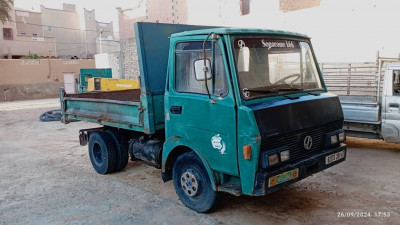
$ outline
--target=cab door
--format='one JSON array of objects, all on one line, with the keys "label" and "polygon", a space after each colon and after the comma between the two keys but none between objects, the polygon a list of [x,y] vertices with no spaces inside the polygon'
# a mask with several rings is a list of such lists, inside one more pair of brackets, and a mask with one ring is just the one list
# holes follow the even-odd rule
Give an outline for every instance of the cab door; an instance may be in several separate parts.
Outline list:
[{"label": "cab door", "polygon": [[[230,78],[226,61],[227,57],[221,40],[215,40],[207,42],[205,46],[206,58],[211,70],[211,74],[209,79],[198,80],[196,77],[195,66],[195,62],[199,60],[203,61],[203,40],[180,41],[175,42],[173,62],[169,65],[174,65],[174,69],[170,67],[169,92],[167,96],[166,107],[166,135],[167,139],[173,137],[182,138],[192,145],[197,154],[201,154],[205,158],[212,169],[218,171],[234,175],[238,174],[237,162],[236,139],[236,114],[234,97],[231,85]],[[207,92],[206,81],[208,88]]]},{"label": "cab door", "polygon": [[385,80],[383,93],[382,110],[382,136],[386,142],[393,142],[400,143],[400,66],[397,67],[390,67],[386,70],[385,75]]}]

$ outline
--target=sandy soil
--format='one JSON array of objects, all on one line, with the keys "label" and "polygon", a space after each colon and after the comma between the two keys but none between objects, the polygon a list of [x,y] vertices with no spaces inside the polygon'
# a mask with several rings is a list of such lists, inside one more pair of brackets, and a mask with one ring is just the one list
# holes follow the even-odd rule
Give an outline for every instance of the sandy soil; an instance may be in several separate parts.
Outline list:
[{"label": "sandy soil", "polygon": [[[226,194],[217,211],[206,214],[199,214],[188,209],[181,204],[176,195],[171,182],[166,183],[162,182],[159,170],[139,162],[129,162],[128,167],[121,172],[109,175],[99,175],[92,169],[86,147],[80,146],[78,140],[78,129],[96,127],[96,125],[80,122],[65,125],[58,122],[40,122],[37,117],[43,112],[57,105],[57,101],[45,103],[46,108],[40,108],[40,103],[0,104],[0,222],[4,224],[283,224],[398,224],[400,217],[400,183],[399,179],[400,163],[400,148],[396,145],[371,140],[348,138],[349,149],[347,161],[295,184],[283,190],[264,197],[236,197]],[[351,217],[339,217],[341,212],[370,212],[370,217],[365,218]],[[390,217],[384,217],[383,212],[390,212]]]}]

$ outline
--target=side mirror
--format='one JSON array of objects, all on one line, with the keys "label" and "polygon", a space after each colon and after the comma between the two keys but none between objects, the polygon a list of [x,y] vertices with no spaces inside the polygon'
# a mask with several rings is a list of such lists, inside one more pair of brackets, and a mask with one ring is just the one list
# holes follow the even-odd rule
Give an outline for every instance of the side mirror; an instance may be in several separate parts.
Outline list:
[{"label": "side mirror", "polygon": [[248,47],[243,47],[239,49],[238,62],[238,72],[249,72],[249,66],[250,56],[250,52]]},{"label": "side mirror", "polygon": [[206,59],[206,66],[204,66],[204,59],[199,59],[194,62],[195,76],[197,81],[201,81],[205,80],[205,75],[206,73],[207,80],[211,79],[212,75],[211,74],[211,63],[209,59]]}]

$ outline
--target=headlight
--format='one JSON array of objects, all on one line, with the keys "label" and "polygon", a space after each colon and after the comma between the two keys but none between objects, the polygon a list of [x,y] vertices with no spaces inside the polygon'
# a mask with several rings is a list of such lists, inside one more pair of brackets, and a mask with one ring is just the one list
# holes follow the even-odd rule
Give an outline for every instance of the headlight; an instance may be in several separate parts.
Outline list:
[{"label": "headlight", "polygon": [[276,154],[271,154],[273,155],[268,155],[268,164],[271,166],[277,164],[279,162],[278,155]]},{"label": "headlight", "polygon": [[346,140],[346,136],[344,130],[340,129],[332,132],[327,133],[325,137],[325,145],[328,149],[329,148],[333,147]]},{"label": "headlight", "polygon": [[286,151],[282,151],[280,154],[280,157],[282,162],[285,161],[289,160],[290,158],[290,154],[289,150],[284,150]]},{"label": "headlight", "polygon": [[339,142],[343,142],[347,139],[346,138],[345,132],[342,132],[338,134],[338,136]]},{"label": "headlight", "polygon": [[336,134],[335,134],[331,136],[330,139],[332,145],[339,143],[338,142],[338,138]]}]

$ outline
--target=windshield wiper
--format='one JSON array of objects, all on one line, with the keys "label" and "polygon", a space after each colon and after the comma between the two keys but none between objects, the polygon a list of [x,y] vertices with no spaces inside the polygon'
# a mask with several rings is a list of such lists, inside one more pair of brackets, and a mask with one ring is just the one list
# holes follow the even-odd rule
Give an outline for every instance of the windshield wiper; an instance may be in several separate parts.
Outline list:
[{"label": "windshield wiper", "polygon": [[298,91],[303,92],[314,96],[318,96],[321,94],[319,93],[314,93],[311,91],[317,91],[315,90],[307,90],[300,88],[281,88],[283,89],[279,89],[279,91]]},{"label": "windshield wiper", "polygon": [[278,91],[302,91],[305,89],[299,88],[280,88],[282,89],[278,89]]},{"label": "windshield wiper", "polygon": [[265,90],[267,89],[263,90],[249,89],[244,90],[247,91],[253,92],[266,93],[276,93],[279,91],[273,90]]}]

